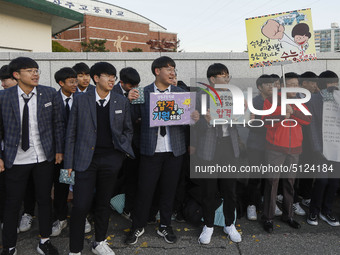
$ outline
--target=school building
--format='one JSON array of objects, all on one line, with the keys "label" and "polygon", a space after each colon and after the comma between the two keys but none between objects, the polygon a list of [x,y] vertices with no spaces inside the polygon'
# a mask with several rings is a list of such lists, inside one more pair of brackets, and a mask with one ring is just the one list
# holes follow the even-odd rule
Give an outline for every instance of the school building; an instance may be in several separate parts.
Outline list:
[{"label": "school building", "polygon": [[84,14],[84,22],[55,36],[53,40],[58,42],[65,47],[77,52],[81,52],[81,42],[88,42],[96,39],[103,40],[107,40],[105,47],[111,52],[127,52],[128,50],[139,49],[144,52],[151,52],[166,51],[171,52],[175,51],[177,43],[177,34],[170,32],[164,27],[149,19],[141,15],[134,12],[118,6],[94,0],[47,0],[56,5]]}]

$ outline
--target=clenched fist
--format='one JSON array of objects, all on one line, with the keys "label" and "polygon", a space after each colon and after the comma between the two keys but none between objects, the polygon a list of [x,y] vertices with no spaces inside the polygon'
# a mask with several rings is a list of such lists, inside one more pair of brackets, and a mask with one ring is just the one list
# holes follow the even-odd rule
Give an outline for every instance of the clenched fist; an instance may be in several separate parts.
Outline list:
[{"label": "clenched fist", "polygon": [[267,21],[267,22],[262,28],[262,30],[261,30],[263,34],[264,35],[270,39],[282,39],[284,35],[284,30],[285,30],[284,26],[283,26],[276,21],[271,19]]}]

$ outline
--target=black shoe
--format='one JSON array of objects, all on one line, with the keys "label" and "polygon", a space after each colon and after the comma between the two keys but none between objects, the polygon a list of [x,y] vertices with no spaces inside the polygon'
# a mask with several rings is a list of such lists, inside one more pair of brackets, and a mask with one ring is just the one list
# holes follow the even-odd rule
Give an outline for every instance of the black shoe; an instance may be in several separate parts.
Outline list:
[{"label": "black shoe", "polygon": [[137,243],[138,239],[138,237],[139,237],[144,234],[144,228],[139,228],[141,229],[130,230],[130,231],[126,239],[125,240],[125,244],[132,245]]},{"label": "black shoe", "polygon": [[269,220],[265,220],[263,226],[263,227],[266,232],[271,233],[273,232],[273,221]]},{"label": "black shoe", "polygon": [[173,231],[173,230],[171,226],[166,226],[168,227],[159,227],[158,231],[157,229],[157,234],[163,237],[165,237],[164,238],[166,242],[171,244],[176,242],[177,240],[177,238]]},{"label": "black shoe", "polygon": [[59,253],[57,249],[51,244],[50,240],[47,241],[43,244],[39,242],[39,243],[37,247],[37,251],[39,254],[46,255],[59,255]]},{"label": "black shoe", "polygon": [[292,218],[288,218],[290,219],[282,219],[282,221],[286,223],[291,227],[296,229],[300,229],[301,227],[301,225],[296,221]]},{"label": "black shoe", "polygon": [[186,222],[182,213],[180,212],[182,211],[180,211],[176,213],[175,221],[179,223],[183,223]]},{"label": "black shoe", "polygon": [[3,248],[1,255],[16,255],[17,253],[17,252],[16,248],[15,248],[10,251],[9,251],[8,247],[7,249],[5,248]]},{"label": "black shoe", "polygon": [[150,217],[147,221],[147,224],[151,225],[155,225],[157,222],[156,216],[151,218]]}]

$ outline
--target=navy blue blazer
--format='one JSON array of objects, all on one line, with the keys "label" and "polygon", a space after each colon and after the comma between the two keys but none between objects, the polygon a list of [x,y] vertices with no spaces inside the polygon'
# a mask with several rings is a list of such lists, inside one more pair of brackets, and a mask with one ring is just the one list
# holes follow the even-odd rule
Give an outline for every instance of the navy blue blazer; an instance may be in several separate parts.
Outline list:
[{"label": "navy blue blazer", "polygon": [[[150,127],[150,120],[149,122],[150,114],[150,93],[154,93],[154,82],[144,88],[145,103],[138,105],[135,109],[136,111],[133,118],[141,118],[141,126],[140,149],[140,154],[148,156],[153,156],[155,152],[157,144],[158,132],[159,127]],[[178,156],[182,155],[186,152],[185,137],[185,125],[180,125],[178,126],[169,126],[170,137],[170,141],[174,156]],[[186,92],[183,90],[175,86],[171,85],[171,92]]]},{"label": "navy blue blazer", "polygon": [[[36,87],[37,93],[37,116],[39,133],[42,146],[46,157],[48,161],[52,161],[55,157],[55,153],[63,153],[62,141],[64,140],[63,123],[61,113],[53,103],[53,99],[56,93],[55,89],[50,87],[39,85]],[[20,115],[18,93],[18,85],[7,89],[2,93],[0,95],[0,110],[1,114],[0,123],[0,137],[4,144],[4,152],[0,153],[0,157],[4,160],[6,168],[11,168],[15,159],[20,141],[21,122]]]},{"label": "navy blue blazer", "polygon": [[124,95],[119,82],[115,85],[114,86],[112,90],[112,91],[121,95],[124,96]]},{"label": "navy blue blazer", "polygon": [[[90,84],[89,85],[86,92],[85,93],[89,92],[90,91],[95,91],[95,87],[96,88],[94,85]],[[79,93],[78,88],[75,93],[74,94],[74,95],[78,95],[83,93],[84,92],[80,92]]]},{"label": "navy blue blazer", "polygon": [[[66,141],[64,161],[64,168],[69,169],[73,169],[77,171],[85,171],[91,163],[95,148],[97,136],[97,123],[96,100],[95,90],[91,90],[74,98],[66,133]],[[130,104],[126,98],[116,93],[111,93],[109,103],[110,121],[114,148],[124,153],[128,156],[133,158],[134,155],[131,144],[133,131],[132,127],[130,109]]]}]

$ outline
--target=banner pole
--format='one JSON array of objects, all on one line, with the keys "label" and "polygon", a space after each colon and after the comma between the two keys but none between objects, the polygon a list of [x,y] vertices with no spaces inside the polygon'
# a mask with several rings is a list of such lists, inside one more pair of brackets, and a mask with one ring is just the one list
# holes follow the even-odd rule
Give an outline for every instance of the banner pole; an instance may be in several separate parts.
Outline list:
[{"label": "banner pole", "polygon": [[283,81],[284,87],[286,87],[285,73],[284,66],[285,65],[281,64],[281,68]]}]

